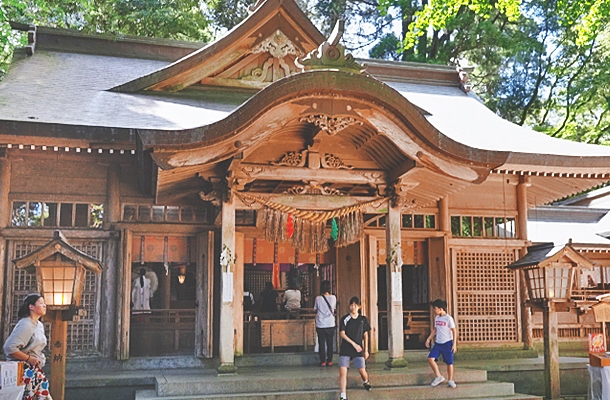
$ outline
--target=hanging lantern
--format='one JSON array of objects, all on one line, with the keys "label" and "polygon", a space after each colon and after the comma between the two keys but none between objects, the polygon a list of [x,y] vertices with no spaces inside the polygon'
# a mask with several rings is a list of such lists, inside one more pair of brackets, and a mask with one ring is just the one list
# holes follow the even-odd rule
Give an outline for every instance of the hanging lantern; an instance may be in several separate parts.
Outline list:
[{"label": "hanging lantern", "polygon": [[80,306],[81,296],[85,281],[85,275],[87,270],[100,275],[102,269],[99,261],[71,246],[59,231],[55,231],[54,239],[44,246],[29,254],[13,261],[18,269],[29,268],[34,268],[39,292],[45,299],[47,305],[50,310],[66,310]]}]

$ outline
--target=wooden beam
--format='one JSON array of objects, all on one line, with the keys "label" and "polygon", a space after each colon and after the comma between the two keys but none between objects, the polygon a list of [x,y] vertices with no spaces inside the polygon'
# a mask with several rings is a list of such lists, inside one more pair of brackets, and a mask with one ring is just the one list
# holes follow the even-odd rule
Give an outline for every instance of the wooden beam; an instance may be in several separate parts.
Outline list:
[{"label": "wooden beam", "polygon": [[388,173],[388,182],[393,182],[400,179],[405,177],[414,172],[414,169],[420,169],[424,167],[418,166],[416,162],[409,158],[396,167]]},{"label": "wooden beam", "polygon": [[329,183],[358,184],[367,184],[373,186],[387,183],[386,171],[382,170],[357,170],[327,169],[323,168],[317,169],[313,169],[297,167],[265,165],[257,164],[241,163],[238,169],[232,171],[232,176],[238,179],[275,180],[302,182],[314,181],[320,184]]}]

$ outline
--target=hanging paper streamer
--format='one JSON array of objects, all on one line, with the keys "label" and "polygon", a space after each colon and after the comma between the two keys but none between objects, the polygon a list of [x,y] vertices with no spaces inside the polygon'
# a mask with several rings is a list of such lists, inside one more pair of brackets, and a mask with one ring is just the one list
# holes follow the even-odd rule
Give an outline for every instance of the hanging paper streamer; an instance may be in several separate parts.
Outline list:
[{"label": "hanging paper streamer", "polygon": [[166,235],[164,238],[163,258],[163,263],[165,270],[165,274],[166,276],[169,275],[169,271],[168,254],[168,238]]},{"label": "hanging paper streamer", "polygon": [[331,228],[331,238],[336,242],[338,238],[339,234],[339,229],[338,227],[336,218],[334,218],[332,219]]},{"label": "hanging paper streamer", "polygon": [[246,204],[260,203],[266,207],[258,215],[257,225],[263,229],[264,239],[271,242],[283,242],[291,240],[293,247],[304,253],[310,254],[323,253],[329,250],[328,240],[326,234],[326,222],[332,219],[336,230],[330,230],[336,247],[344,247],[361,239],[363,231],[363,210],[368,206],[379,207],[386,199],[382,198],[369,201],[328,211],[301,210],[252,195],[248,193],[236,192],[236,196]]},{"label": "hanging paper streamer", "polygon": [[294,223],[293,219],[292,214],[289,213],[287,217],[286,232],[287,230],[287,237],[290,238],[293,236],[294,232]]}]

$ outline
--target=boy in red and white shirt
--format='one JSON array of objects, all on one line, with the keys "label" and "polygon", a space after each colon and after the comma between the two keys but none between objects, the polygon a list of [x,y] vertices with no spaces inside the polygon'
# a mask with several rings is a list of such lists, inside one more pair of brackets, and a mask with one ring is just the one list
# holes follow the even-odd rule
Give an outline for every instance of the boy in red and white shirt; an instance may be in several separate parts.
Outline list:
[{"label": "boy in red and white shirt", "polygon": [[441,374],[436,360],[442,355],[444,361],[447,365],[448,385],[451,388],[456,388],[456,384],[454,380],[454,366],[453,355],[457,350],[457,331],[454,319],[446,312],[447,306],[447,301],[440,299],[436,299],[431,304],[436,315],[434,325],[430,334],[425,343],[429,349],[433,339],[435,336],[435,342],[428,356],[429,363],[436,377],[430,385],[434,387],[445,381],[445,379]]}]

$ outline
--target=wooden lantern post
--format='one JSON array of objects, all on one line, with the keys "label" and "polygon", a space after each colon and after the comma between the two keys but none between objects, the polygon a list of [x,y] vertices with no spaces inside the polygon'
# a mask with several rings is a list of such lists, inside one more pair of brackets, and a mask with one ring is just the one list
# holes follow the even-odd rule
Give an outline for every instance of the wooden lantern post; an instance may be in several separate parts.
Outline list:
[{"label": "wooden lantern post", "polygon": [[526,305],[543,312],[544,360],[545,400],[557,400],[561,399],[558,341],[557,307],[561,304],[567,304],[571,299],[576,271],[578,267],[589,268],[593,266],[592,262],[573,249],[570,244],[563,246],[556,246],[552,243],[545,243],[528,247],[527,255],[506,267],[515,270],[523,270],[530,299]]},{"label": "wooden lantern post", "polygon": [[69,245],[66,239],[59,231],[55,231],[54,237],[50,242],[31,253],[13,261],[18,269],[34,269],[39,292],[44,298],[47,305],[47,313],[51,321],[51,365],[50,390],[53,396],[58,399],[65,399],[65,383],[67,336],[67,322],[84,315],[80,302],[87,270],[99,274],[102,270],[101,264],[95,259]]}]

